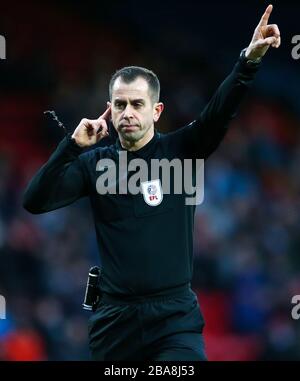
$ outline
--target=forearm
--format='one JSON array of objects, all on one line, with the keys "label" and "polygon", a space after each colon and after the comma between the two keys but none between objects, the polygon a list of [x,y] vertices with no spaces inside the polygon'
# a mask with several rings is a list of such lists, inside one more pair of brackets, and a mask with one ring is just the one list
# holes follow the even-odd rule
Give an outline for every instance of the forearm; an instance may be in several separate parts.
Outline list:
[{"label": "forearm", "polygon": [[202,125],[209,128],[209,132],[211,133],[227,127],[229,122],[236,114],[241,102],[247,93],[253,82],[256,74],[260,66],[260,63],[254,64],[249,64],[245,58],[239,58],[232,71],[226,78],[219,87],[201,114],[199,119],[200,119]]},{"label": "forearm", "polygon": [[32,179],[24,192],[23,205],[25,209],[32,213],[42,213],[62,207],[73,202],[87,193],[84,176],[79,161],[78,156],[83,150],[79,147],[67,135],[60,143],[45,165],[44,164]]},{"label": "forearm", "polygon": [[259,68],[260,63],[254,64],[247,63],[245,58],[240,57],[238,61],[235,65],[232,71],[221,84],[198,118],[187,127],[186,132],[186,141],[187,151],[194,154],[196,157],[200,157],[206,159],[218,146],[223,139],[227,131],[229,123],[235,116],[242,101],[253,82],[255,75]]}]

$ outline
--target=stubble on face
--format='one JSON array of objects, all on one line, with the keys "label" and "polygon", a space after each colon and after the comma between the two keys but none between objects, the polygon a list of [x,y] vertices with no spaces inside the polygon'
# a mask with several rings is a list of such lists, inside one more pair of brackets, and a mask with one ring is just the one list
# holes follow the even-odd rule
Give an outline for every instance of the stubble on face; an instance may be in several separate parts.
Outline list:
[{"label": "stubble on face", "polygon": [[142,126],[138,125],[140,126],[136,126],[132,129],[127,128],[118,128],[118,131],[124,140],[125,140],[132,143],[138,142],[140,140],[148,133],[151,128],[151,125],[147,126]]},{"label": "stubble on face", "polygon": [[[112,103],[112,113],[113,123],[119,135],[121,142],[132,147],[137,143],[141,143],[138,145],[143,145],[143,140],[147,141],[151,139],[154,133],[153,108],[152,100],[149,94],[148,83],[143,78],[139,77],[137,79],[129,83],[122,82],[121,78],[117,78],[113,86]],[[125,108],[128,110],[125,112]]]}]

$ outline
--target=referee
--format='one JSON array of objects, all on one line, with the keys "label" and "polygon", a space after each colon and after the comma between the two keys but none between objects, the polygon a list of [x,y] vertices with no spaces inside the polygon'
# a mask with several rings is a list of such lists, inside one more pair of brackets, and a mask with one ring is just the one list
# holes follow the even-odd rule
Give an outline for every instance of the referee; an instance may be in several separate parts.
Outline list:
[{"label": "referee", "polygon": [[[193,361],[206,360],[203,338],[204,321],[195,294],[190,288],[193,266],[193,230],[195,205],[185,205],[185,194],[163,194],[163,189],[157,189],[163,180],[160,173],[159,178],[149,178],[148,187],[137,194],[114,192],[100,194],[97,190],[97,180],[101,171],[105,171],[105,166],[98,165],[109,160],[118,166],[120,155],[126,152],[129,163],[137,159],[142,160],[150,166],[151,159],[206,159],[216,149],[226,133],[229,122],[236,114],[240,102],[252,83],[262,58],[270,46],[278,48],[280,44],[280,34],[277,24],[267,25],[273,5],[269,5],[254,32],[251,42],[247,48],[243,49],[232,71],[223,82],[198,118],[193,122],[173,133],[163,134],[156,131],[154,125],[159,119],[164,107],[159,100],[160,86],[157,76],[150,70],[136,66],[126,67],[116,72],[112,77],[109,85],[110,99],[105,112],[96,120],[82,119],[72,135],[68,134],[60,143],[48,161],[35,175],[25,191],[23,204],[25,209],[35,214],[48,212],[68,205],[82,197],[89,197],[93,213],[98,242],[102,255],[102,267],[100,285],[102,297],[89,321],[89,343],[92,359],[100,361],[107,360],[186,360]],[[110,119],[119,137],[114,145],[83,151],[108,135],[108,123]],[[120,185],[121,179],[117,178],[116,183]]]}]

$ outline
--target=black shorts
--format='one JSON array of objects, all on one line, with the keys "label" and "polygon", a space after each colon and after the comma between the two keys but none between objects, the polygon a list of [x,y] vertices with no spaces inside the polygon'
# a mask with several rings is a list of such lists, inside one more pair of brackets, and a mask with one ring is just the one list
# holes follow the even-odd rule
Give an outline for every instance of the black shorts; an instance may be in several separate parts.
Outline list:
[{"label": "black shorts", "polygon": [[195,293],[188,287],[178,293],[171,296],[148,298],[139,298],[138,300],[124,301],[105,295],[90,318],[88,327],[89,335],[89,343],[92,360],[101,361],[176,361],[197,361],[206,360],[203,338],[202,334],[204,323]]}]

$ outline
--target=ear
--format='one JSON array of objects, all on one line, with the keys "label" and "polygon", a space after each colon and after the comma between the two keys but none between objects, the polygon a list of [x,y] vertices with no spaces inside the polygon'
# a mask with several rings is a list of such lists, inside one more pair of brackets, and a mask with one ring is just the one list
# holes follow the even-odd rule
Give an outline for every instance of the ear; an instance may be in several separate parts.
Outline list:
[{"label": "ear", "polygon": [[[107,108],[111,107],[112,103],[111,105],[111,102],[107,101]],[[112,121],[112,118],[110,113],[110,121]]]},{"label": "ear", "polygon": [[157,122],[159,119],[161,114],[164,109],[164,104],[161,102],[157,103],[155,103],[153,113],[153,118],[154,122]]}]

